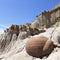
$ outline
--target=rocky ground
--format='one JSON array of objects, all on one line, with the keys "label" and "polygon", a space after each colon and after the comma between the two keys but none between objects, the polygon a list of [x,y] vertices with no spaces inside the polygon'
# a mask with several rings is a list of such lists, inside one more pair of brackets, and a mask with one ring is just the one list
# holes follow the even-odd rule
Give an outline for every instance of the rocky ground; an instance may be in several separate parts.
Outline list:
[{"label": "rocky ground", "polygon": [[[57,22],[57,23],[53,25],[53,26],[49,28],[44,30],[36,29],[37,28],[34,29],[30,27],[26,27],[27,25],[20,26],[16,25],[11,25],[8,29],[4,31],[4,33],[0,35],[0,60],[60,60],[60,22]],[[47,38],[52,41],[53,41],[53,43],[55,46],[51,53],[47,56],[44,56],[41,58],[34,57],[29,55],[26,51],[26,44],[29,39],[33,37],[40,37],[38,36],[43,36]]]}]

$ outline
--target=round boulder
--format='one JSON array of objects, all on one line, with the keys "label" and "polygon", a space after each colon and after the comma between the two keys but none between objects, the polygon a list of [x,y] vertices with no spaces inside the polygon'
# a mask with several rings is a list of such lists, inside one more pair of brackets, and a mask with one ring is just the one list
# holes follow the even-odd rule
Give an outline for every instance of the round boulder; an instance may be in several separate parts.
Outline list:
[{"label": "round boulder", "polygon": [[46,56],[50,54],[52,52],[53,48],[53,43],[50,39],[49,41],[48,38],[43,36],[38,36],[40,37],[33,37],[28,40],[26,44],[26,52],[30,55],[34,57],[41,58],[44,56]]}]

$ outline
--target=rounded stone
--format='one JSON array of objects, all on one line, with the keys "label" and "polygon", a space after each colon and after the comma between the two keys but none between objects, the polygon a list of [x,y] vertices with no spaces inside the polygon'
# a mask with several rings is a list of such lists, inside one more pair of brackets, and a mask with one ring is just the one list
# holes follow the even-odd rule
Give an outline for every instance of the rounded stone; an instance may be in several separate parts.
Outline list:
[{"label": "rounded stone", "polygon": [[30,55],[34,57],[41,58],[44,56],[48,55],[49,54],[50,54],[53,49],[53,43],[50,39],[49,41],[48,38],[43,36],[38,36],[40,37],[33,37],[28,40],[26,44],[26,52]]}]

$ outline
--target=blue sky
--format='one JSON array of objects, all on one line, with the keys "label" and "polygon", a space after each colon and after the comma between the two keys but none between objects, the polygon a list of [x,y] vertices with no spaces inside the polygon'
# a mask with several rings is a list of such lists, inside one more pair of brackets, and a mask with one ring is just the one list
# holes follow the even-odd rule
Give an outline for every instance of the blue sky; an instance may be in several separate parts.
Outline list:
[{"label": "blue sky", "polygon": [[34,19],[36,15],[37,15],[44,10],[49,10],[53,8],[60,0],[0,0],[0,29],[4,29],[11,24],[16,24],[20,25],[25,23],[28,22],[32,22]]}]

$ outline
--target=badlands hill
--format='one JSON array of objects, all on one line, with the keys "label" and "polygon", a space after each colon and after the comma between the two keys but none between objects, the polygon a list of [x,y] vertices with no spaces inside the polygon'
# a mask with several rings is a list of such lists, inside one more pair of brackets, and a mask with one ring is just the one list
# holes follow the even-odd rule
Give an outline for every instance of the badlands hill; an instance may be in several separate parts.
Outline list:
[{"label": "badlands hill", "polygon": [[[23,25],[15,25],[13,24],[5,30],[3,34],[0,35],[0,60],[60,60],[60,3],[58,3],[52,10],[48,11],[44,11],[40,14],[37,16],[36,16],[35,20],[31,23],[27,23]],[[28,42],[29,41],[31,42]],[[32,47],[34,48],[31,48]]]}]

